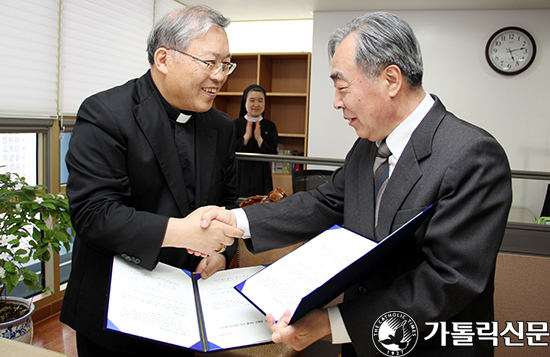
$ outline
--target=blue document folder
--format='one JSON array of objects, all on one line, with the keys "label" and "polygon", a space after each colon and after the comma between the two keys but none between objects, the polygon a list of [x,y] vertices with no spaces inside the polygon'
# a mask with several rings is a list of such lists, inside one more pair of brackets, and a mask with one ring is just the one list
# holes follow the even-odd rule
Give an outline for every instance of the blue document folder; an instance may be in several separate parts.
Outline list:
[{"label": "blue document folder", "polygon": [[264,268],[263,266],[232,269],[217,272],[206,280],[200,279],[200,275],[161,263],[151,272],[119,257],[114,257],[111,278],[106,325],[106,329],[201,352],[208,352],[231,349],[271,342],[271,332],[263,315],[259,312],[245,299],[233,289],[234,285]]},{"label": "blue document folder", "polygon": [[[401,245],[412,237],[428,216],[430,216],[438,203],[434,203],[378,243],[340,226],[334,226],[264,269],[234,287],[239,292],[264,314],[271,313],[278,319],[286,310],[290,310],[292,316],[290,324],[294,323],[306,314],[316,308],[322,308],[367,275]],[[338,249],[346,242],[353,244],[355,256],[338,258],[338,252],[328,251]],[[296,278],[295,274],[304,272],[308,271],[301,280]],[[306,259],[307,265],[300,266]],[[345,246],[341,251],[348,250]],[[324,252],[331,255],[323,256]],[[335,264],[335,254],[338,260]],[[323,273],[318,272],[323,269]]]}]

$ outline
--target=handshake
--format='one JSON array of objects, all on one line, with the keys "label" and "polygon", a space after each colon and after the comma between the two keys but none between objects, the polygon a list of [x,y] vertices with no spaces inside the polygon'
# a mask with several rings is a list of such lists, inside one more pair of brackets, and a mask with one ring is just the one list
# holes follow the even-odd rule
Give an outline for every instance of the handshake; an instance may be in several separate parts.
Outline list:
[{"label": "handshake", "polygon": [[[224,252],[227,246],[231,246],[234,242],[234,238],[242,238],[244,233],[241,229],[237,228],[237,219],[234,211],[227,210],[223,207],[211,206],[206,206],[197,209],[186,217],[181,219],[175,218],[170,218],[164,242],[162,247],[169,247],[186,248],[189,253],[197,256],[206,257],[216,253],[220,253]],[[281,188],[276,188],[266,195],[262,196],[252,196],[242,202],[239,207],[245,207],[267,202],[277,202],[287,197],[286,193]],[[244,222],[247,226],[249,222]]]},{"label": "handshake", "polygon": [[184,218],[170,218],[168,224],[162,247],[167,247],[186,248],[190,254],[198,256],[206,257],[216,253],[222,253],[227,246],[231,246],[234,242],[234,238],[242,238],[244,232],[237,228],[237,222],[235,213],[222,207],[212,206],[204,206],[196,210]]}]

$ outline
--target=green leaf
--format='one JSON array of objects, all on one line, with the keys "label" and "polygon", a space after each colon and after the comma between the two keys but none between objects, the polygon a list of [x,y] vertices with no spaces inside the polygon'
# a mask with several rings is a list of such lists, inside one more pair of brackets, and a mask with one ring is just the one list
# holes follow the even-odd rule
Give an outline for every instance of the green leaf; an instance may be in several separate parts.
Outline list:
[{"label": "green leaf", "polygon": [[19,238],[15,238],[11,240],[8,243],[8,244],[13,245],[18,244],[19,242]]},{"label": "green leaf", "polygon": [[49,262],[50,260],[51,255],[49,250],[45,250],[41,255],[40,260],[41,260],[45,262]]},{"label": "green leaf", "polygon": [[25,200],[32,201],[36,198],[36,193],[32,188],[28,187],[23,187],[21,193],[21,198],[22,196]]},{"label": "green leaf", "polygon": [[13,286],[16,286],[18,284],[19,278],[19,274],[13,274],[9,276],[10,282]]},{"label": "green leaf", "polygon": [[62,242],[67,242],[69,237],[67,233],[63,231],[59,231],[59,229],[55,229],[57,230],[52,231],[52,235],[58,240]]},{"label": "green leaf", "polygon": [[35,223],[37,227],[38,228],[43,231],[50,230],[46,227],[45,222],[41,221],[43,220],[39,220],[35,222]]},{"label": "green leaf", "polygon": [[19,256],[15,256],[14,259],[16,261],[19,263],[24,264],[28,263],[30,260],[30,256],[23,257]]},{"label": "green leaf", "polygon": [[6,293],[9,295],[14,288],[15,286],[11,281],[11,276],[8,276],[4,279],[1,280],[4,282],[6,289]]},{"label": "green leaf", "polygon": [[42,232],[39,230],[33,229],[33,231],[32,236],[34,240],[38,242],[41,241],[42,237]]},{"label": "green leaf", "polygon": [[12,273],[16,273],[17,271],[17,267],[12,262],[8,261],[6,263],[5,261],[4,267],[5,271],[9,274]]},{"label": "green leaf", "polygon": [[18,249],[14,254],[14,255],[18,255],[18,256],[22,255],[27,254],[28,251],[24,249]]},{"label": "green leaf", "polygon": [[44,289],[41,286],[33,284],[34,285],[28,285],[27,288],[28,286],[27,290],[34,291],[40,291]]},{"label": "green leaf", "polygon": [[34,259],[37,259],[36,256],[41,255],[43,255],[46,251],[47,253],[47,246],[45,245],[41,245],[37,246],[33,255]]},{"label": "green leaf", "polygon": [[61,214],[62,218],[65,222],[70,222],[70,215],[65,211],[64,210]]},{"label": "green leaf", "polygon": [[52,204],[47,202],[48,201],[43,201],[45,202],[42,202],[41,206],[44,207],[54,210],[56,210],[56,206]]},{"label": "green leaf", "polygon": [[34,271],[27,269],[26,270],[22,272],[24,273],[22,275],[24,280],[30,281],[34,283],[36,283],[39,281],[39,277]]}]

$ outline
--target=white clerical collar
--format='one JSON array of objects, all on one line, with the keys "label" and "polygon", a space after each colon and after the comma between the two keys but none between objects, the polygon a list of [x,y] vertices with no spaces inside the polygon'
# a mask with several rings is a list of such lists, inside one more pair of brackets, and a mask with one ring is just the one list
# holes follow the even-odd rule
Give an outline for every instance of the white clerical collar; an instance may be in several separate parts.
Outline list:
[{"label": "white clerical collar", "polygon": [[185,123],[190,119],[192,115],[188,115],[186,114],[180,113],[177,119],[176,118],[176,122],[181,123]]},{"label": "white clerical collar", "polygon": [[263,119],[263,116],[260,115],[260,117],[252,117],[248,116],[248,115],[247,113],[244,117],[246,120],[256,122],[254,121],[259,121]]}]

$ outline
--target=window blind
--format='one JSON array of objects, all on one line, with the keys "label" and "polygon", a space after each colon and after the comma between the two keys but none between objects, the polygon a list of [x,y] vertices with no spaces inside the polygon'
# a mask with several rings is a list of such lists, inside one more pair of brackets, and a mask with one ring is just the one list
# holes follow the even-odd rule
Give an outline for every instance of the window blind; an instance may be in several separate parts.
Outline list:
[{"label": "window blind", "polygon": [[90,95],[123,83],[130,79],[141,76],[149,67],[146,54],[146,40],[153,24],[154,1],[150,0],[116,0],[112,1],[102,0],[89,1],[83,0],[64,0],[62,12],[61,45],[60,102],[61,114],[66,115],[74,115],[83,100]]},{"label": "window blind", "polygon": [[25,1],[2,1],[0,5],[0,35],[0,69],[2,74],[0,78],[0,117],[45,117],[49,119],[56,116],[57,108],[57,89],[59,0],[27,0]]},{"label": "window blind", "polygon": [[146,40],[153,24],[153,18],[158,18],[168,12],[185,6],[178,0],[17,0],[0,2],[0,62],[0,118],[39,118],[56,119],[58,115],[73,116],[84,99],[96,92],[110,88],[142,75],[148,68],[146,49]]}]

